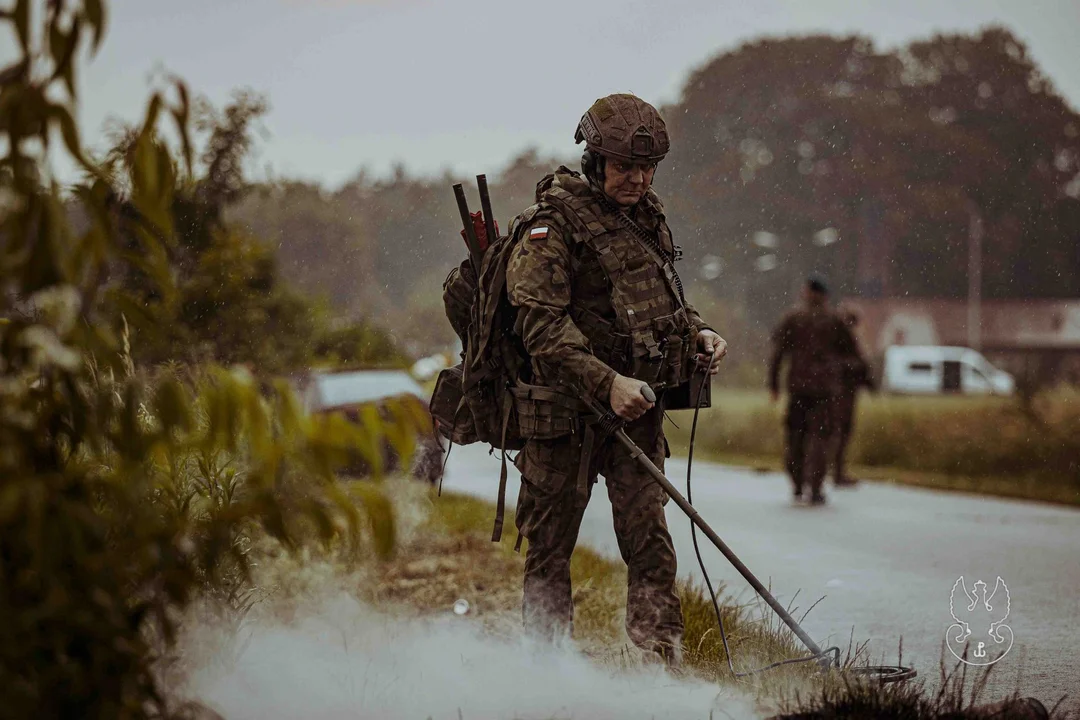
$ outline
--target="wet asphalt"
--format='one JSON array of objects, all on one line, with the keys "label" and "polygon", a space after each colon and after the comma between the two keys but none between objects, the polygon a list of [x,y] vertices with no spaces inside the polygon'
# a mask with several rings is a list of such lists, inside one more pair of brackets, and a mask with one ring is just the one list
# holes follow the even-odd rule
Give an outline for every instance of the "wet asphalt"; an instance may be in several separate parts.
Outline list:
[{"label": "wet asphalt", "polygon": [[[1008,623],[1015,637],[1010,651],[995,664],[982,700],[997,700],[1017,690],[1051,705],[1067,694],[1066,707],[1080,707],[1080,510],[1023,501],[1015,501],[865,482],[852,489],[830,489],[825,507],[810,507],[793,503],[786,476],[695,461],[693,476],[693,505],[784,606],[794,606],[796,618],[817,602],[801,625],[821,647],[869,641],[868,652],[875,662],[896,665],[901,638],[903,643],[903,665],[916,667],[920,679],[935,687],[944,655],[949,670],[958,663],[943,645],[950,624],[950,593],[960,575],[969,588],[980,578],[992,589],[999,575],[1011,593]],[[444,489],[495,501],[500,463],[483,446],[455,447],[448,464]],[[619,557],[604,487],[598,485],[586,513],[579,541],[605,554]],[[699,535],[709,576],[726,584],[725,592],[744,602],[753,600],[754,592],[725,558]],[[702,578],[691,544],[689,522],[673,502],[668,504],[667,514],[683,577]],[[678,488],[685,489],[686,459],[671,458],[666,473]],[[520,480],[512,466],[507,505],[513,506]]]}]

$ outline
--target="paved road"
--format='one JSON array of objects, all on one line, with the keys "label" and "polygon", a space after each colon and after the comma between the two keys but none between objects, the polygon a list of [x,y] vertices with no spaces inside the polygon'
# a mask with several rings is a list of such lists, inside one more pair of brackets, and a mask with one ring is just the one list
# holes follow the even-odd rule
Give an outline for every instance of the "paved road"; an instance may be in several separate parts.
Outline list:
[{"label": "paved road", "polygon": [[[694,506],[785,606],[798,590],[797,607],[804,608],[824,596],[802,625],[819,644],[847,646],[852,629],[856,640],[870,640],[872,656],[887,663],[896,663],[898,639],[903,638],[905,665],[914,665],[923,678],[937,678],[945,631],[952,622],[949,611],[950,592],[957,577],[985,580],[991,587],[1000,574],[1012,594],[1009,621],[1016,645],[995,667],[988,700],[1003,696],[1020,685],[1022,692],[1051,704],[1068,692],[1072,706],[1080,695],[1080,511],[1044,505],[866,483],[852,490],[834,491],[826,508],[810,508],[791,504],[786,477],[776,473],[760,473],[701,462],[694,469]],[[483,447],[454,448],[443,488],[494,501],[498,482],[498,463]],[[618,558],[607,497],[602,487],[593,496],[583,524],[581,541],[604,553]],[[672,502],[667,511],[683,575],[700,578],[685,517]],[[703,547],[708,572],[746,600],[753,592],[717,550]],[[685,484],[685,459],[672,458],[667,472],[679,488]],[[517,497],[518,477],[514,473],[508,491],[508,504]]]}]

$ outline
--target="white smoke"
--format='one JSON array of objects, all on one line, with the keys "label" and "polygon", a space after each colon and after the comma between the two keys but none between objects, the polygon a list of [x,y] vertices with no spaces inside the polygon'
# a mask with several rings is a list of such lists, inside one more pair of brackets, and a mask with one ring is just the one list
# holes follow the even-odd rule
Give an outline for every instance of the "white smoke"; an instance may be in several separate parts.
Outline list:
[{"label": "white smoke", "polygon": [[288,620],[251,618],[237,630],[207,622],[189,623],[181,645],[186,679],[179,694],[215,710],[228,720],[295,718],[326,720],[344,718],[482,720],[501,718],[523,720],[557,718],[621,719],[755,717],[750,704],[710,683],[674,679],[657,666],[609,671],[570,649],[558,651],[482,636],[473,620],[452,615],[423,619],[407,619],[378,613],[342,591],[310,603]]}]

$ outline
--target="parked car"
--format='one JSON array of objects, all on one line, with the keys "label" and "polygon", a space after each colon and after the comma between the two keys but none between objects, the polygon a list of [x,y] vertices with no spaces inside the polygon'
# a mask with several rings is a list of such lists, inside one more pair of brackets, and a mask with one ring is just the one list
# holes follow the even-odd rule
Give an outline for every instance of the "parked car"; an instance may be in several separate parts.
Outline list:
[{"label": "parked car", "polygon": [[924,394],[1009,395],[1015,392],[1016,383],[1012,375],[995,367],[979,352],[966,347],[944,346],[891,346],[886,349],[882,382],[882,389],[888,392],[906,394]]},{"label": "parked car", "polygon": [[[341,412],[349,419],[358,420],[360,406],[371,404],[381,405],[385,400],[404,395],[414,396],[426,409],[428,405],[425,391],[407,372],[395,370],[365,370],[361,371],[328,372],[316,371],[309,373],[298,383],[300,396],[306,410],[311,413]],[[442,460],[444,449],[440,438],[433,433],[420,438],[410,472],[415,477],[434,484],[442,477]],[[383,467],[392,472],[399,469],[400,460],[388,443],[384,448]],[[358,460],[343,470],[346,475],[363,476],[371,471],[363,461]]]},{"label": "parked car", "polygon": [[422,358],[416,361],[410,369],[411,375],[419,380],[426,381],[433,379],[440,371],[450,366],[449,355],[442,353],[432,355]]}]

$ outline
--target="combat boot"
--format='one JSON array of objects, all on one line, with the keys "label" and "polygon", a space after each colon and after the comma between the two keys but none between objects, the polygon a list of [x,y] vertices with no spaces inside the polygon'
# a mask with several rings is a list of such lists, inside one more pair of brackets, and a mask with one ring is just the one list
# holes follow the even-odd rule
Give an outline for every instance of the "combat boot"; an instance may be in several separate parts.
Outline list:
[{"label": "combat boot", "polygon": [[669,672],[677,676],[681,673],[683,666],[683,652],[681,644],[675,643],[657,643],[655,650],[651,653],[657,658],[659,663],[662,663]]}]

